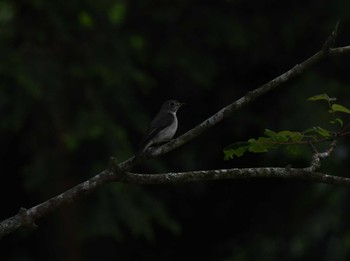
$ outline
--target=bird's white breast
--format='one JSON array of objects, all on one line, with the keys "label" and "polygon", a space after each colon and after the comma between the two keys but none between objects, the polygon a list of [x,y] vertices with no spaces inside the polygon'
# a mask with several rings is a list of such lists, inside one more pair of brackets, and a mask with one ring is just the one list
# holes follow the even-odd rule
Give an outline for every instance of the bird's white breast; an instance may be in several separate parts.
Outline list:
[{"label": "bird's white breast", "polygon": [[176,132],[178,125],[178,121],[176,115],[176,113],[172,113],[174,118],[174,119],[171,125],[170,125],[158,133],[154,139],[154,142],[152,143],[161,143],[166,142],[172,139]]}]

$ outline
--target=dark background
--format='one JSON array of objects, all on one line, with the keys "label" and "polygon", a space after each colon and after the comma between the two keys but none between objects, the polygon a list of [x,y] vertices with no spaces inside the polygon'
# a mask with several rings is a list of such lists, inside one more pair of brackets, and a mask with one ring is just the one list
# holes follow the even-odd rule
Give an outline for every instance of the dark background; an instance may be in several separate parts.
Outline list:
[{"label": "dark background", "polygon": [[[184,133],[247,92],[272,79],[317,52],[336,24],[337,20],[341,21],[336,46],[350,45],[350,1],[199,1],[194,0],[162,1],[111,1],[16,0],[0,2],[0,139],[1,143],[0,220],[14,215],[20,207],[31,207],[91,177],[107,167],[109,157],[114,156],[121,162],[133,154],[149,122],[165,100],[172,98],[187,103],[178,113],[180,123],[177,135]],[[60,209],[37,221],[38,230],[22,229],[2,239],[0,243],[0,260],[184,260],[350,260],[350,198],[349,189],[304,181],[273,179],[248,179],[169,185],[144,185],[108,184],[80,201]],[[286,166],[303,167],[308,165],[311,156],[308,148],[302,148],[298,154],[289,154],[283,149],[264,154],[248,154],[241,158],[223,161],[223,148],[233,142],[262,135],[265,128],[276,130],[300,130],[319,125],[327,128],[328,114],[326,104],[306,102],[307,97],[324,92],[338,98],[339,103],[350,106],[350,69],[349,55],[324,60],[297,78],[269,93],[196,139],[162,157],[146,162],[133,170],[138,172],[157,173],[235,167]],[[341,139],[334,155],[324,162],[322,172],[348,177],[349,143],[348,137]]]}]

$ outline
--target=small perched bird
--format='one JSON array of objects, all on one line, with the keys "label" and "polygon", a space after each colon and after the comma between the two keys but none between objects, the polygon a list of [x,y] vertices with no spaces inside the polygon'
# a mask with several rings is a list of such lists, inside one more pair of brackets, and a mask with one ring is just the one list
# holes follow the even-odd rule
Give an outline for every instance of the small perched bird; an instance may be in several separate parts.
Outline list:
[{"label": "small perched bird", "polygon": [[185,103],[181,103],[175,100],[169,100],[164,102],[160,110],[151,123],[147,131],[140,144],[138,154],[145,152],[150,146],[166,142],[172,139],[176,132],[178,126],[178,122],[176,114],[177,110]]}]

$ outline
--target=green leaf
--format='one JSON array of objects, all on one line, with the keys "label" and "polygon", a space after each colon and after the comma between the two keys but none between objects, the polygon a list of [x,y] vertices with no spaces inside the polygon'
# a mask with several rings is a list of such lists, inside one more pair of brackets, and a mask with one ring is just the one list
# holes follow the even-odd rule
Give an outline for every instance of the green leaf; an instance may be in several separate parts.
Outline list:
[{"label": "green leaf", "polygon": [[338,118],[334,119],[336,120],[330,121],[330,123],[334,124],[338,123],[340,126],[341,128],[343,126],[343,122],[342,119]]},{"label": "green leaf", "polygon": [[282,136],[289,137],[291,136],[293,132],[288,130],[282,130],[284,131],[280,131],[279,130],[278,135]]},{"label": "green leaf", "polygon": [[350,114],[350,109],[349,109],[342,105],[338,104],[333,104],[332,106],[332,110],[336,112],[341,112],[345,113]]},{"label": "green leaf", "polygon": [[316,133],[317,133],[323,137],[330,137],[331,135],[329,131],[324,129],[320,127],[316,127],[312,128],[314,129]]},{"label": "green leaf", "polygon": [[279,142],[287,142],[289,140],[292,133],[291,131],[283,130],[285,131],[281,131],[277,133],[275,140]]},{"label": "green leaf", "polygon": [[250,152],[257,153],[261,153],[268,152],[268,147],[263,144],[255,143],[256,144],[251,144],[251,146],[249,146],[248,151]]},{"label": "green leaf", "polygon": [[330,98],[327,94],[323,93],[325,94],[321,94],[313,96],[308,98],[307,100],[312,101],[324,100],[328,102],[335,99],[336,98]]},{"label": "green leaf", "polygon": [[291,132],[290,137],[291,141],[301,141],[303,139],[304,135],[300,132]]},{"label": "green leaf", "polygon": [[232,159],[235,157],[233,156],[240,157],[247,151],[247,147],[240,147],[236,149],[232,149],[224,150],[224,160]]},{"label": "green leaf", "polygon": [[289,137],[289,131],[282,131],[277,133],[271,130],[267,129],[265,129],[264,134],[270,138],[270,140],[265,140],[265,142],[274,142],[272,141],[284,142],[288,141]]},{"label": "green leaf", "polygon": [[310,128],[304,131],[303,130],[303,134],[308,134],[309,138],[312,138],[316,140],[319,138],[315,135],[318,135],[324,137],[329,137],[331,136],[331,132],[320,127],[312,127],[314,128]]},{"label": "green leaf", "polygon": [[248,151],[255,153],[259,153],[268,152],[269,149],[276,147],[276,145],[272,143],[271,139],[264,137],[259,137],[258,140],[252,139],[248,140],[249,144]]},{"label": "green leaf", "polygon": [[277,133],[271,130],[267,129],[265,129],[264,134],[269,137],[274,137],[278,134]]},{"label": "green leaf", "polygon": [[248,142],[238,141],[240,142],[236,142],[228,146],[224,149],[224,160],[232,159],[235,157],[233,156],[240,157],[247,151],[249,144]]}]

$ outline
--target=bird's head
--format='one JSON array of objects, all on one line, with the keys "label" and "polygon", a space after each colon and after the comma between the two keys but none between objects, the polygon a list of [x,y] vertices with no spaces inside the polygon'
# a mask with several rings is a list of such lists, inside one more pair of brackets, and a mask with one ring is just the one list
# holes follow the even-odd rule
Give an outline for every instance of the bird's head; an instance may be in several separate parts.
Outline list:
[{"label": "bird's head", "polygon": [[167,100],[169,101],[164,102],[162,106],[162,110],[164,110],[172,112],[177,112],[177,111],[180,107],[184,105],[184,103],[181,103],[176,100]]}]

